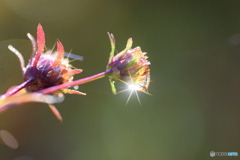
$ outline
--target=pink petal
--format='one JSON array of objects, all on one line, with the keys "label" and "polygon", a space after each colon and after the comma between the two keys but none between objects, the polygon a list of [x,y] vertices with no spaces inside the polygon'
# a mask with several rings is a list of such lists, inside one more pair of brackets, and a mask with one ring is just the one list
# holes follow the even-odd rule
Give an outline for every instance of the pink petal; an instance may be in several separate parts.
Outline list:
[{"label": "pink petal", "polygon": [[60,64],[62,59],[64,56],[64,48],[61,42],[58,40],[57,43],[57,53],[56,58],[52,66],[54,68]]},{"label": "pink petal", "polygon": [[82,72],[84,70],[80,69],[73,69],[75,70],[68,71],[64,76],[68,77]]},{"label": "pink petal", "polygon": [[37,55],[36,53],[35,59],[33,63],[33,66],[36,66],[40,57],[44,50],[45,42],[45,34],[43,29],[40,23],[37,28],[37,49],[38,47],[37,51]]}]

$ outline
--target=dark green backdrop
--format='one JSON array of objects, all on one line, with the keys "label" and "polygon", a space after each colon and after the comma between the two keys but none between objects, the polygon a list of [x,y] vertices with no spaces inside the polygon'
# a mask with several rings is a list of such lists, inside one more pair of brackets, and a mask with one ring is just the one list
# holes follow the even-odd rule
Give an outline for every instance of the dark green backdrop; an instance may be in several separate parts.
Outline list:
[{"label": "dark green backdrop", "polygon": [[[83,62],[74,60],[73,65],[85,71],[74,78],[79,78],[89,76],[104,71],[110,50],[110,44],[106,32],[114,33],[117,43],[117,50],[120,51],[124,48],[129,37],[133,38],[134,46],[141,46],[142,50],[147,52],[151,63],[151,83],[149,89],[151,96],[139,93],[142,105],[140,106],[134,94],[127,106],[125,103],[128,97],[128,92],[113,96],[107,78],[102,79],[80,86],[79,90],[87,93],[88,96],[66,95],[64,102],[56,105],[62,114],[64,120],[62,124],[57,121],[46,105],[33,103],[25,104],[18,106],[0,114],[0,129],[8,130],[15,136],[20,145],[18,149],[12,149],[0,144],[0,160],[7,160],[165,160],[197,160],[210,159],[209,151],[222,152],[240,152],[240,107],[240,71],[240,1],[170,1],[166,0],[141,2],[137,0],[128,1],[122,0],[111,1],[107,0],[0,0],[0,93],[2,94],[11,86],[20,84],[22,80],[19,62],[14,54],[8,51],[7,45],[12,44],[21,51],[27,61],[31,51],[31,47],[26,35],[29,32],[35,36],[37,24],[41,23],[46,33],[47,47],[51,49],[57,38],[61,40],[66,50],[85,57]],[[125,89],[120,86],[119,90]],[[231,157],[224,158],[235,159]]]}]

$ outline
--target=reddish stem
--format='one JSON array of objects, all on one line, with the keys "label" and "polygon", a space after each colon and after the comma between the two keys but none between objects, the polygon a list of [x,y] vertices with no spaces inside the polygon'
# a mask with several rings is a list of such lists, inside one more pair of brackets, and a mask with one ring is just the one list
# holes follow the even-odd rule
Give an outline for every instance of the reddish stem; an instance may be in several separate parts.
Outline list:
[{"label": "reddish stem", "polygon": [[31,83],[33,79],[31,78],[29,79],[18,86],[6,93],[1,97],[4,97],[5,98],[13,95],[22,89],[30,85],[31,85]]},{"label": "reddish stem", "polygon": [[54,86],[38,91],[39,92],[43,94],[47,94],[52,93],[58,91],[62,89],[68,88],[74,86],[83,84],[89,82],[99,79],[103,77],[104,77],[110,73],[112,73],[112,70],[109,70],[102,72],[98,74],[88,77],[77,80],[71,82],[65,83],[55,86]]}]

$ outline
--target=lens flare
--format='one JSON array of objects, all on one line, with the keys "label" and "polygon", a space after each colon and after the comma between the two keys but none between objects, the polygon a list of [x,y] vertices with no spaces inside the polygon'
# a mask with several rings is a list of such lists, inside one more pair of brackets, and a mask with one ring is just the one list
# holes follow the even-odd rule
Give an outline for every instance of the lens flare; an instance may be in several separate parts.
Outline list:
[{"label": "lens flare", "polygon": [[128,89],[137,91],[142,89],[142,87],[138,85],[134,84],[130,84],[129,86],[128,84]]}]

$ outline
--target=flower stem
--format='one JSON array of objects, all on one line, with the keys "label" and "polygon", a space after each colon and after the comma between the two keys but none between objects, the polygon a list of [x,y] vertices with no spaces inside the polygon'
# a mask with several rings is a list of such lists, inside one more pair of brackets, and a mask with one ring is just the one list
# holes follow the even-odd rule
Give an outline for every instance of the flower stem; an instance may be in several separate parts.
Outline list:
[{"label": "flower stem", "polygon": [[49,94],[60,90],[63,89],[78,85],[79,85],[93,81],[104,77],[113,72],[111,71],[113,70],[109,70],[102,72],[92,76],[76,80],[71,82],[65,83],[51,87],[44,89],[43,89],[37,92],[44,94]]},{"label": "flower stem", "polygon": [[31,84],[33,80],[31,77],[30,79],[29,79],[18,86],[4,94],[1,98],[5,98],[13,95],[22,89],[27,87],[27,86],[31,85]]}]

